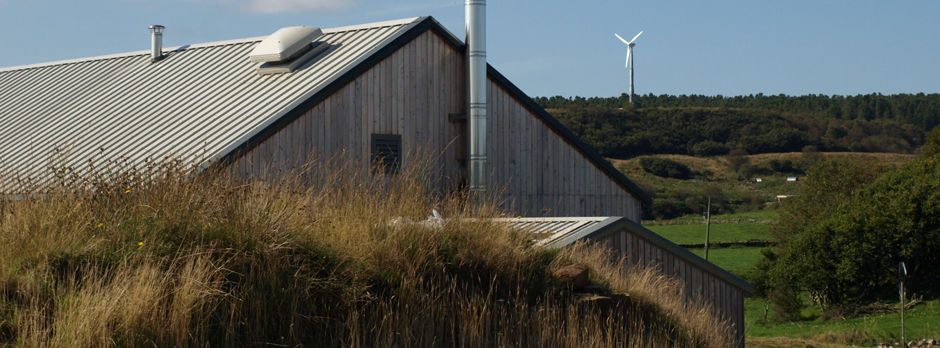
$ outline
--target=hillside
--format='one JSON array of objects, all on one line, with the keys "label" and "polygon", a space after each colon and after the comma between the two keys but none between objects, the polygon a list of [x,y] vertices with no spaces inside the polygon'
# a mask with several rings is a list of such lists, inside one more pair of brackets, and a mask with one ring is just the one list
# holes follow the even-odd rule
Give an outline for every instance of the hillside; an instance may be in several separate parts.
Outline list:
[{"label": "hillside", "polygon": [[824,152],[866,152],[913,153],[923,144],[924,127],[896,119],[845,119],[806,113],[787,113],[774,110],[758,109],[700,107],[675,107],[611,108],[588,105],[548,110],[583,140],[597,149],[603,156],[622,159],[651,154],[676,154],[702,156],[726,155],[733,150],[742,150],[750,154],[793,152],[812,146]]},{"label": "hillside", "polygon": [[[832,153],[798,152],[749,155],[701,157],[681,155],[658,155],[642,156],[626,160],[610,159],[612,163],[628,177],[653,196],[653,202],[645,208],[645,219],[670,219],[689,214],[701,214],[705,211],[706,197],[712,197],[713,214],[717,214],[755,210],[776,204],[780,196],[790,196],[798,193],[804,169],[821,160],[840,158],[859,163],[868,162],[899,166],[913,159],[914,155],[903,154],[838,152]],[[690,176],[683,179],[659,176],[645,169],[641,162],[649,158],[662,159],[686,166],[690,171]],[[787,177],[795,177],[797,181],[788,183]]]},{"label": "hillside", "polygon": [[[487,220],[500,214],[489,205],[470,205],[461,197],[437,197],[429,193],[421,170],[401,172],[393,179],[340,167],[320,167],[284,180],[248,183],[216,173],[194,174],[187,169],[170,165],[139,171],[101,173],[89,182],[64,172],[58,183],[19,200],[0,200],[0,346],[75,347],[100,346],[518,346],[541,347],[602,346],[729,346],[729,328],[700,306],[682,301],[676,284],[649,269],[635,268],[624,271],[604,251],[583,245],[559,251],[533,247],[532,237]],[[575,264],[587,266],[589,287],[573,285],[552,274],[561,267]],[[447,219],[422,221],[436,208]]]},{"label": "hillside", "polygon": [[[928,130],[940,124],[940,94],[898,94],[890,95],[874,94],[842,96],[838,95],[804,95],[798,96],[757,94],[736,96],[674,95],[638,95],[635,99],[635,105],[642,108],[726,108],[775,111],[784,114],[799,114],[817,118],[824,118],[850,120],[895,120],[901,123],[918,126],[924,130]],[[627,96],[623,94],[617,97],[573,97],[567,98],[559,96],[534,98],[544,108],[565,109],[590,107],[611,108],[620,108],[628,105]]]}]

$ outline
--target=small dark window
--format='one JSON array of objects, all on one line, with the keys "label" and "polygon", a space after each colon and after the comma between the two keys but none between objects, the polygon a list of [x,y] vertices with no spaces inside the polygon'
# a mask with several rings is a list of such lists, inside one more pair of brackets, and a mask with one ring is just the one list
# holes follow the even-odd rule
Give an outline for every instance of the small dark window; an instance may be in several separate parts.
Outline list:
[{"label": "small dark window", "polygon": [[398,172],[401,162],[401,134],[372,134],[371,139],[372,159],[373,171],[382,171],[386,174],[394,174]]}]

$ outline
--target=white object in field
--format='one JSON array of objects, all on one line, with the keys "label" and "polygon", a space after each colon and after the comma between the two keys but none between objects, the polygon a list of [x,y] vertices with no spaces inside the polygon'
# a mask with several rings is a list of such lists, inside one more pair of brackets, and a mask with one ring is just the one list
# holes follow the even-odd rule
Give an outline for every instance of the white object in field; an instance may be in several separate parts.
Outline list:
[{"label": "white object in field", "polygon": [[443,228],[444,220],[440,214],[436,209],[432,209],[432,214],[425,219],[425,220],[419,223],[427,227],[438,228]]}]

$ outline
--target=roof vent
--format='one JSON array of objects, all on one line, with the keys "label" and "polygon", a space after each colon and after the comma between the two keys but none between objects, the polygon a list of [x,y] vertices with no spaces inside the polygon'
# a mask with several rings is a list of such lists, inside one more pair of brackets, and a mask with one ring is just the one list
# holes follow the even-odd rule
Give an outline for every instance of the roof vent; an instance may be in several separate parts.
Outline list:
[{"label": "roof vent", "polygon": [[323,42],[312,42],[323,35],[321,29],[317,27],[307,26],[297,26],[281,28],[258,44],[249,55],[251,62],[262,63],[258,68],[259,74],[273,74],[290,72],[311,58],[324,51],[329,45]]},{"label": "roof vent", "polygon": [[288,73],[293,71],[327,49],[330,45],[324,42],[316,42],[303,47],[307,50],[302,50],[301,53],[293,57],[283,61],[276,61],[266,62],[258,66],[258,73],[261,75]]},{"label": "roof vent", "polygon": [[266,38],[254,48],[249,57],[252,62],[260,63],[267,62],[281,62],[293,59],[298,55],[304,52],[310,46],[309,44],[322,35],[321,29],[317,27],[307,26],[283,27]]}]

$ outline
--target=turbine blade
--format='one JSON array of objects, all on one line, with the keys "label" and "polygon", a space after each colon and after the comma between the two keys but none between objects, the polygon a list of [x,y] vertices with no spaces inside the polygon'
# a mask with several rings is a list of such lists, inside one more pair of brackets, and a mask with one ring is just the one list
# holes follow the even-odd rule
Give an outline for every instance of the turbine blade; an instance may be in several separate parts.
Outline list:
[{"label": "turbine blade", "polygon": [[639,32],[634,38],[629,41],[629,43],[633,43],[636,39],[642,35],[643,31]]},{"label": "turbine blade", "polygon": [[616,33],[613,34],[621,41],[625,44],[629,44],[629,42],[624,39]]},{"label": "turbine blade", "polygon": [[632,56],[632,49],[630,49],[628,48],[626,59],[625,67],[629,69],[630,65],[630,61]]}]

